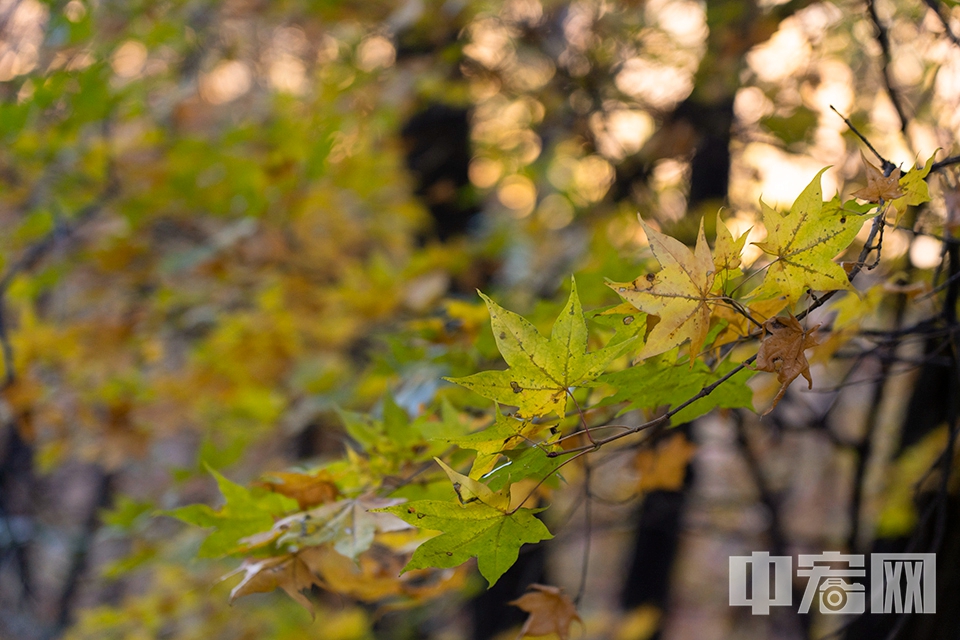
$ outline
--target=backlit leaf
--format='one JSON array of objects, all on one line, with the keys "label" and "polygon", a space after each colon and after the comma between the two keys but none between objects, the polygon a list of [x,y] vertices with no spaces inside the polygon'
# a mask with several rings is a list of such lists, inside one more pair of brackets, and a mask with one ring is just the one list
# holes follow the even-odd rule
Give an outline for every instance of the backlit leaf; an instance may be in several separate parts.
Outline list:
[{"label": "backlit leaf", "polygon": [[404,571],[429,567],[446,568],[458,566],[473,556],[477,558],[479,570],[491,586],[516,562],[520,547],[526,543],[536,543],[553,537],[546,528],[535,516],[536,510],[522,508],[513,513],[507,513],[477,501],[461,505],[450,502],[423,500],[383,509],[420,528],[443,532],[439,536],[429,539],[417,548]]},{"label": "backlit leaf", "polygon": [[489,309],[493,331],[499,350],[510,368],[505,371],[488,371],[461,378],[447,379],[497,402],[518,407],[517,415],[526,418],[554,414],[564,415],[570,387],[581,385],[598,377],[611,361],[625,351],[632,341],[609,346],[587,354],[587,329],[575,284],[572,280],[570,298],[556,321],[549,339],[545,338],[531,323],[519,315],[504,309],[481,293]]},{"label": "backlit leaf", "polygon": [[798,301],[808,290],[825,291],[851,288],[846,271],[832,259],[849,246],[859,231],[864,220],[852,203],[841,203],[837,198],[824,205],[820,183],[824,168],[814,178],[797,199],[788,214],[782,214],[761,201],[764,224],[768,233],[766,241],[756,244],[765,252],[775,256],[757,293],[759,299],[784,295],[790,304]]},{"label": "backlit leaf", "polygon": [[902,198],[905,194],[899,183],[901,177],[899,168],[894,168],[887,177],[880,168],[870,163],[861,151],[861,157],[866,170],[867,186],[856,191],[851,196],[874,203],[889,202],[898,198]]},{"label": "backlit leaf", "polygon": [[640,223],[647,235],[652,250],[662,268],[659,272],[639,277],[631,283],[608,282],[607,284],[625,300],[641,311],[658,316],[660,320],[650,333],[638,357],[647,358],[660,354],[688,340],[691,354],[698,355],[708,332],[714,297],[711,293],[716,272],[716,268],[704,235],[702,219],[695,251],[691,250],[679,241],[657,231],[645,223],[641,218]]}]

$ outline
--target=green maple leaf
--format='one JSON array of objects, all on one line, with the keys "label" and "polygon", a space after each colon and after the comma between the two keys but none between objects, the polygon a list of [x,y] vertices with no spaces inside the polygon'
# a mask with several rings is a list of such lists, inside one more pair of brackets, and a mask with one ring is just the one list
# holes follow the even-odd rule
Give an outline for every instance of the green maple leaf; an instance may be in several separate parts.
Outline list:
[{"label": "green maple leaf", "polygon": [[198,556],[202,558],[222,557],[238,550],[240,539],[271,529],[277,516],[297,510],[299,505],[294,499],[275,493],[258,490],[250,490],[227,479],[213,469],[209,469],[216,479],[225,500],[224,506],[216,512],[206,504],[194,504],[167,511],[160,511],[157,515],[166,515],[197,526],[216,528],[205,540],[198,551]]},{"label": "green maple leaf", "polygon": [[483,478],[492,491],[499,491],[523,480],[530,478],[543,481],[545,485],[556,488],[562,478],[557,472],[564,462],[563,457],[550,457],[549,452],[559,450],[559,445],[545,446],[541,445],[510,450],[503,453],[508,462],[499,466]]},{"label": "green maple leaf", "polygon": [[759,299],[783,295],[792,303],[797,301],[809,290],[826,291],[852,288],[846,273],[833,259],[851,244],[861,227],[864,219],[861,213],[874,205],[858,205],[852,202],[841,204],[837,198],[828,203],[823,203],[820,179],[826,168],[818,173],[797,199],[787,214],[782,214],[761,201],[763,221],[768,233],[767,240],[757,244],[763,251],[777,257],[769,266],[764,281],[756,292]]},{"label": "green maple leaf", "polygon": [[494,424],[480,431],[463,436],[445,439],[446,441],[465,449],[469,449],[477,452],[477,457],[470,472],[470,477],[477,478],[491,471],[502,454],[515,448],[522,443],[531,439],[544,430],[550,428],[551,424],[520,420],[508,415],[503,415],[497,407]]},{"label": "green maple leaf", "polygon": [[505,371],[487,371],[461,378],[445,378],[496,402],[518,407],[517,416],[528,418],[552,414],[564,416],[569,389],[595,379],[613,359],[625,352],[632,340],[608,346],[598,351],[587,353],[587,329],[574,280],[567,304],[555,322],[549,339],[545,338],[532,324],[521,316],[502,308],[480,292],[488,307],[494,335],[500,352],[510,368]]},{"label": "green maple leaf", "polygon": [[[600,378],[600,382],[616,387],[616,393],[604,399],[601,404],[608,405],[623,402],[628,403],[621,413],[633,409],[654,410],[661,407],[675,407],[694,396],[703,388],[725,375],[736,365],[730,362],[724,362],[714,371],[698,359],[691,369],[686,362],[676,363],[677,350],[675,349],[661,356],[649,359],[639,365],[617,372],[606,374]],[[752,391],[746,383],[756,372],[745,368],[733,376],[707,396],[698,400],[671,417],[671,423],[675,425],[690,421],[707,413],[714,408],[748,408],[752,410]]]},{"label": "green maple leaf", "polygon": [[505,512],[478,501],[470,502],[464,505],[445,501],[423,500],[382,509],[419,528],[443,532],[439,536],[429,539],[417,548],[404,571],[431,567],[446,568],[457,566],[476,556],[480,572],[491,586],[517,561],[520,547],[527,542],[533,544],[553,537],[543,523],[534,516],[540,510],[520,509],[513,513]]}]

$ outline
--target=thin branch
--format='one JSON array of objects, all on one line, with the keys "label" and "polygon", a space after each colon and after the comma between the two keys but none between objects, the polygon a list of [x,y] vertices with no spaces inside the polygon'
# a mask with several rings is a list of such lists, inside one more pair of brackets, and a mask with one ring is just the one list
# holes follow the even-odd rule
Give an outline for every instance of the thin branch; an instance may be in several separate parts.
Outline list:
[{"label": "thin branch", "polygon": [[931,167],[930,174],[939,171],[944,168],[960,163],[960,155],[955,155],[934,163]]},{"label": "thin branch", "polygon": [[723,296],[722,301],[729,305],[738,313],[744,316],[748,320],[762,330],[763,328],[763,324],[755,319],[747,310],[744,306],[737,301],[727,296]]},{"label": "thin branch", "polygon": [[834,111],[844,122],[848,127],[868,148],[881,162],[881,167],[886,175],[890,175],[888,173],[897,167],[881,155],[873,146],[869,141],[853,124],[847,117],[842,114],[831,104],[830,109]]},{"label": "thin branch", "polygon": [[625,431],[598,440],[594,440],[593,444],[574,448],[562,451],[547,453],[548,457],[556,457],[573,453],[580,454],[596,450],[607,444],[647,429],[668,424],[671,417],[695,402],[707,396],[722,384],[753,363],[758,356],[754,355],[748,358],[717,380],[701,389],[697,394],[658,417],[639,425],[632,427]]},{"label": "thin branch", "polygon": [[934,12],[941,24],[948,39],[955,45],[960,47],[960,37],[953,32],[947,17],[942,12],[942,4],[937,0],[924,0],[924,3]]},{"label": "thin branch", "polygon": [[900,120],[902,134],[907,137],[907,126],[909,122],[901,102],[901,98],[893,86],[890,68],[892,61],[892,57],[888,31],[886,27],[881,21],[876,9],[875,0],[867,0],[868,12],[877,31],[876,38],[881,48],[883,60],[882,67],[882,74],[887,92]]},{"label": "thin branch", "polygon": [[592,474],[592,470],[589,462],[589,458],[584,458],[584,528],[585,532],[584,539],[584,547],[581,568],[580,582],[577,593],[573,600],[574,606],[579,606],[586,590],[588,572],[591,546],[592,532],[592,495],[590,486]]},{"label": "thin branch", "polygon": [[565,391],[573,402],[580,419],[582,427],[581,433],[585,435],[591,443],[595,442],[591,433],[585,417],[579,403],[574,396],[571,390],[569,388]]}]

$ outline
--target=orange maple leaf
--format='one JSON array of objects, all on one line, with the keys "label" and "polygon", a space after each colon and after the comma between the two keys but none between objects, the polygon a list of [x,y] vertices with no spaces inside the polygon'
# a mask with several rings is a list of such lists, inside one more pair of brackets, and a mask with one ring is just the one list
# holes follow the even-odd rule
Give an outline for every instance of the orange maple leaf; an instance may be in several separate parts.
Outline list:
[{"label": "orange maple leaf", "polygon": [[339,496],[339,492],[329,472],[320,471],[315,473],[277,472],[268,473],[265,479],[255,483],[257,486],[261,486],[270,491],[295,499],[302,511],[311,507],[332,502]]}]

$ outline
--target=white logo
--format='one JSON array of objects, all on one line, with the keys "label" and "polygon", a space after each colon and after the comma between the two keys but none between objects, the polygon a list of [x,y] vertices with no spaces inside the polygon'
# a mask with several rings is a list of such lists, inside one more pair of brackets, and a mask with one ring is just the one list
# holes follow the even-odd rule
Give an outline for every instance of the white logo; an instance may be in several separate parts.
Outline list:
[{"label": "white logo", "polygon": [[936,555],[932,553],[879,553],[871,555],[871,613],[936,613]]},{"label": "white logo", "polygon": [[[729,581],[730,606],[752,606],[752,614],[768,615],[770,606],[790,606],[792,602],[791,580],[792,566],[792,558],[788,556],[770,556],[768,552],[753,552],[752,556],[730,556],[729,561],[730,572]],[[748,579],[748,568],[752,570],[752,580],[748,582],[752,588],[752,593],[749,597],[747,593]],[[773,573],[774,590],[772,594],[770,587],[771,569]]]},{"label": "white logo", "polygon": [[[933,553],[877,553],[870,556],[870,613],[936,613],[936,559]],[[809,578],[798,611],[806,614],[816,598],[821,614],[863,614],[867,609],[865,556],[861,554],[842,554],[836,551],[829,551],[819,554],[800,554],[796,576]],[[793,606],[791,585],[793,570],[792,556],[772,556],[767,552],[754,552],[749,556],[730,556],[729,561],[729,605],[734,606],[750,606],[753,614],[768,615],[771,606]]]}]

